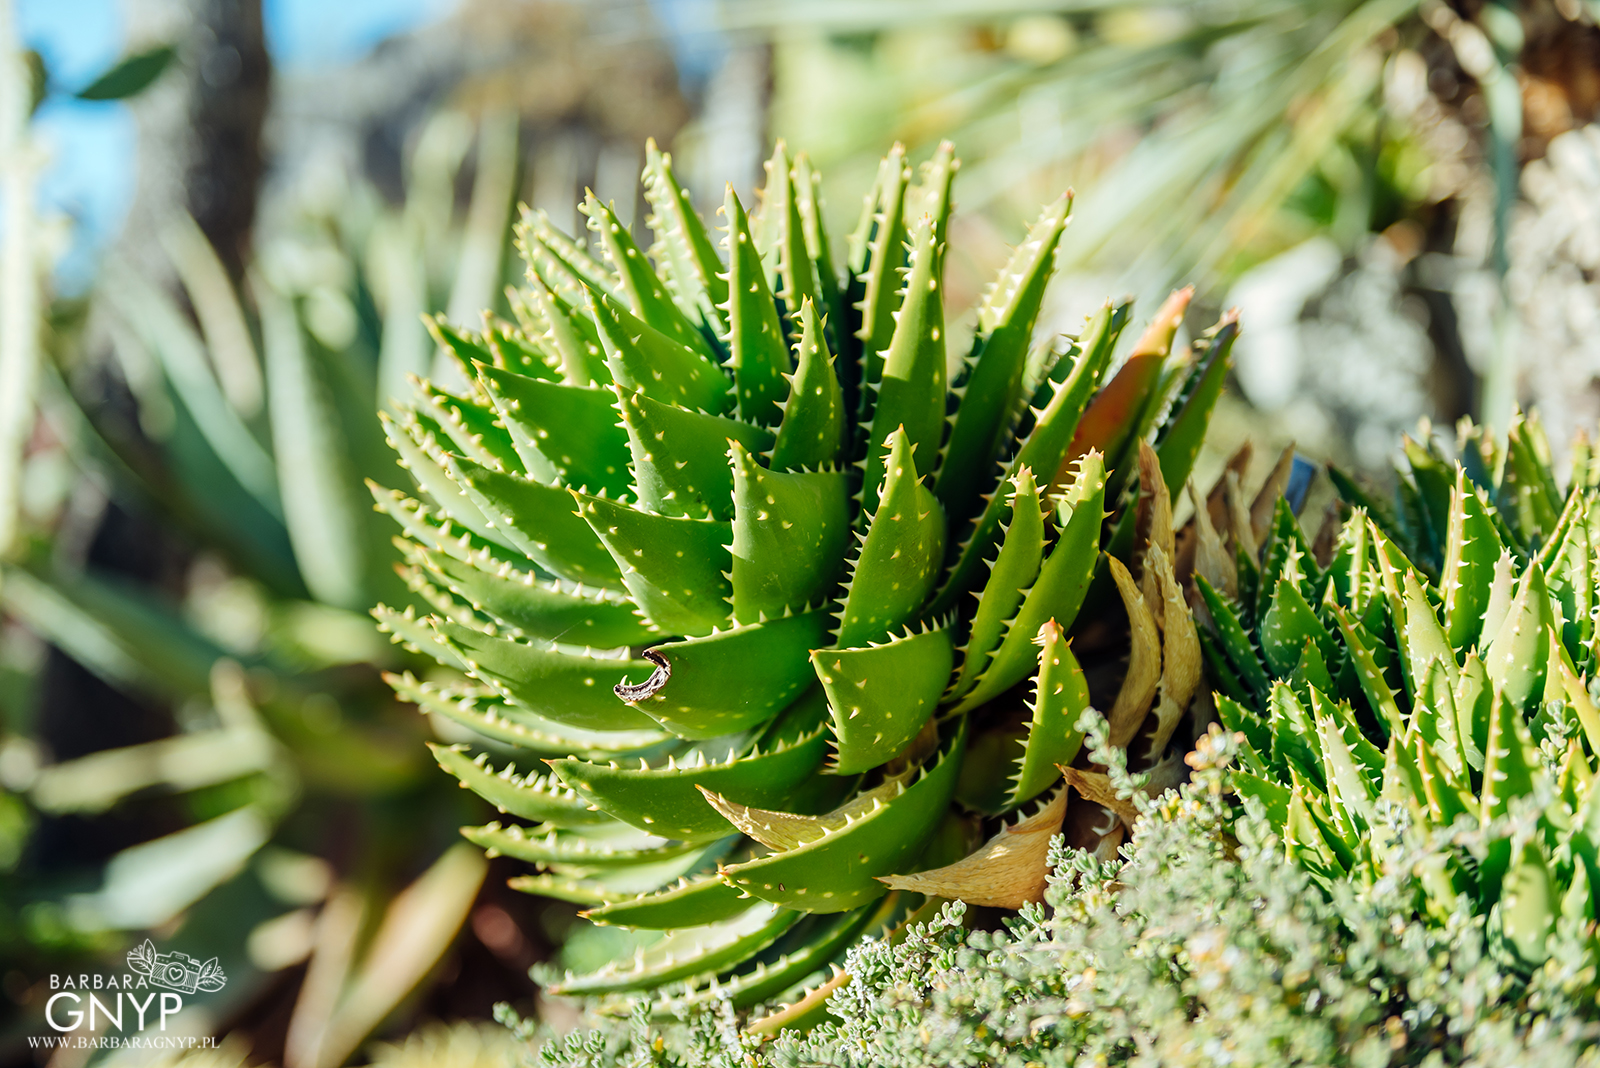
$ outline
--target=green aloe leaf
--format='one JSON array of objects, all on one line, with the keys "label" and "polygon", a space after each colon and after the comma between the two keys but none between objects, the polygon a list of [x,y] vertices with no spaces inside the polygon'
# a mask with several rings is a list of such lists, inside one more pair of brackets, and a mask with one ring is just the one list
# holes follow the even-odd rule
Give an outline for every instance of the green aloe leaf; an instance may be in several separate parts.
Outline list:
[{"label": "green aloe leaf", "polygon": [[887,642],[860,647],[813,650],[810,655],[832,713],[838,749],[830,770],[837,774],[852,774],[879,766],[902,751],[931,717],[950,677],[954,653],[949,627],[937,627],[890,638]]},{"label": "green aloe leaf", "polygon": [[746,419],[766,425],[777,422],[779,407],[787,394],[782,376],[792,369],[791,357],[758,249],[751,234],[748,218],[730,184],[726,194],[724,212],[728,220],[725,248],[728,256],[728,345],[739,414]]},{"label": "green aloe leaf", "polygon": [[858,274],[862,294],[860,327],[855,336],[860,339],[862,356],[861,395],[861,423],[873,419],[871,404],[883,372],[884,356],[895,329],[894,313],[898,282],[896,273],[903,263],[907,233],[904,220],[905,195],[910,176],[902,145],[896,144],[881,162],[875,187],[868,197],[850,256],[851,269]]},{"label": "green aloe leaf", "polygon": [[[805,911],[825,913],[848,911],[883,896],[889,889],[875,877],[901,870],[916,857],[940,822],[954,790],[965,747],[966,727],[964,719],[942,747],[932,764],[922,770],[910,785],[899,784],[890,796],[873,799],[870,808],[848,817],[816,817],[810,824],[814,837],[765,857],[722,867],[722,875],[731,885],[758,898]],[[757,812],[750,819],[762,819]]]},{"label": "green aloe leaf", "polygon": [[429,742],[429,747],[441,767],[459,780],[463,785],[494,805],[500,812],[562,828],[570,828],[612,823],[613,817],[596,809],[575,791],[548,776],[516,775],[514,765],[509,763],[497,774],[484,752],[472,758],[466,745],[445,746]]},{"label": "green aloe leaf", "polygon": [[975,686],[1005,634],[1007,624],[1015,615],[1038,575],[1044,554],[1045,523],[1039,495],[1030,468],[1022,467],[1012,482],[1010,521],[973,616],[958,678],[951,692],[951,698],[961,698]]},{"label": "green aloe leaf", "polygon": [[616,590],[624,587],[622,572],[604,544],[578,512],[570,490],[547,485],[512,474],[494,471],[459,459],[453,463],[460,485],[482,513],[492,518],[499,543],[511,545],[548,572],[563,579],[593,587]]},{"label": "green aloe leaf", "polygon": [[667,929],[700,926],[728,919],[746,911],[749,899],[724,882],[715,872],[683,879],[677,885],[628,898],[624,897],[600,904],[581,913],[587,920],[604,925],[651,929]]},{"label": "green aloe leaf", "polygon": [[540,580],[530,571],[520,571],[483,553],[463,560],[459,556],[415,546],[407,552],[438,584],[479,611],[515,627],[528,637],[600,648],[645,644],[662,636],[660,631],[643,619],[631,601],[610,590],[590,590],[557,581]]},{"label": "green aloe leaf", "polygon": [[803,913],[760,902],[738,916],[718,923],[680,929],[636,954],[632,959],[610,963],[593,974],[565,978],[546,987],[552,993],[567,996],[589,995],[649,989],[701,974],[716,974],[735,965],[772,944],[801,917]]},{"label": "green aloe leaf", "polygon": [[[1035,417],[1034,427],[1011,460],[1004,477],[1010,482],[1024,465],[1036,472],[1059,472],[1066,459],[1078,421],[1108,367],[1117,338],[1129,319],[1129,304],[1114,307],[1109,304],[1086,327],[1081,352],[1063,382],[1050,384],[1050,399]],[[1000,537],[1000,522],[1006,515],[1006,502],[1002,494],[996,494],[985,506],[966,541],[961,544],[954,565],[929,610],[934,616],[954,610],[968,591],[980,584],[981,569]]]},{"label": "green aloe leaf", "polygon": [[613,298],[590,289],[589,309],[600,335],[611,379],[619,386],[638,391],[659,402],[716,415],[728,413],[735,405],[729,381],[713,358],[635,317]]},{"label": "green aloe leaf", "polygon": [[957,385],[961,402],[952,423],[948,448],[934,488],[955,528],[969,519],[999,457],[1000,448],[1021,400],[1026,358],[1048,280],[1053,272],[1055,253],[1071,210],[1071,196],[1064,196],[1041,214],[986,294],[979,308],[978,330]]},{"label": "green aloe leaf", "polygon": [[745,730],[773,717],[814,685],[808,654],[825,640],[829,617],[818,611],[774,617],[701,636],[655,646],[644,654],[655,668],[639,681],[621,687],[616,694],[680,737],[699,740]]},{"label": "green aloe leaf", "polygon": [[944,516],[935,496],[923,486],[912,460],[911,439],[898,427],[883,444],[888,454],[881,495],[871,495],[876,505],[859,553],[852,566],[840,617],[837,644],[844,649],[885,639],[915,617],[935,583],[944,554]]},{"label": "green aloe leaf", "polygon": [[590,193],[581,208],[588,219],[589,230],[599,234],[600,245],[615,271],[632,315],[714,364],[720,355],[696,325],[675,302],[649,260],[617,217],[611,206],[599,200]]},{"label": "green aloe leaf", "polygon": [[876,510],[892,433],[905,435],[920,478],[937,470],[942,453],[947,385],[945,328],[937,246],[944,239],[925,218],[914,231],[910,267],[876,392],[868,444],[863,485],[863,508],[867,514]]},{"label": "green aloe leaf", "polygon": [[782,415],[771,457],[771,467],[778,471],[819,470],[839,463],[844,442],[845,412],[843,395],[834,367],[834,360],[825,346],[823,324],[818,320],[815,306],[807,302],[800,309],[802,329],[796,352],[795,372],[789,378],[789,393],[782,405]]},{"label": "green aloe leaf", "polygon": [[612,731],[652,727],[649,717],[616,699],[611,690],[628,676],[647,672],[650,665],[638,660],[567,651],[547,643],[525,642],[488,633],[447,620],[435,618],[432,627],[464,663],[471,674],[519,706],[548,719],[586,729]]},{"label": "green aloe leaf", "polygon": [[644,175],[645,196],[653,211],[647,221],[658,242],[651,250],[652,259],[662,267],[673,296],[681,310],[692,319],[699,316],[719,336],[725,329],[723,306],[727,304],[729,285],[721,262],[699,214],[693,210],[689,194],[679,183],[673,171],[671,155],[660,151],[652,139],[647,142]]},{"label": "green aloe leaf", "polygon": [[[609,390],[557,384],[481,365],[477,373],[508,431],[524,471],[535,480],[551,485],[559,484],[615,496],[630,491],[628,434],[618,425],[620,417],[615,395]],[[504,465],[504,469],[517,473],[516,466]]]},{"label": "green aloe leaf", "polygon": [[729,418],[691,411],[657,402],[642,393],[617,388],[617,399],[632,456],[632,472],[640,506],[658,514],[703,519],[730,520],[733,516],[734,476],[728,461],[730,442],[749,450],[763,454],[774,442],[771,433],[763,428]]},{"label": "green aloe leaf", "polygon": [[727,820],[704,800],[699,790],[710,790],[745,805],[780,804],[821,766],[826,751],[825,708],[820,698],[801,702],[785,714],[773,738],[750,753],[738,752],[725,739],[695,747],[686,755],[673,754],[652,766],[642,761],[639,767],[592,763],[571,759],[550,761],[550,766],[563,781],[610,815],[650,833],[686,841],[712,841],[736,833]]},{"label": "green aloe leaf", "polygon": [[851,535],[849,488],[844,472],[785,473],[762,468],[742,445],[734,441],[731,450],[733,485],[732,568],[731,575],[734,619],[742,623],[820,602],[831,593],[838,581]]},{"label": "green aloe leaf", "polygon": [[1081,747],[1083,733],[1075,726],[1090,703],[1087,680],[1060,627],[1052,620],[1041,627],[1035,640],[1040,647],[1040,662],[1023,754],[1018,762],[1008,806],[1019,805],[1039,795],[1059,778],[1058,765],[1070,765]]},{"label": "green aloe leaf", "polygon": [[653,625],[670,634],[702,635],[728,623],[731,586],[729,579],[731,528],[727,522],[660,515],[633,508],[625,503],[573,493],[578,512],[609,553],[630,596]]},{"label": "green aloe leaf", "polygon": [[1059,506],[1065,520],[1062,530],[994,655],[975,687],[956,707],[957,712],[977,707],[1033,673],[1040,656],[1033,640],[1041,627],[1051,620],[1064,629],[1070,629],[1085,599],[1099,559],[1097,548],[1104,516],[1105,470],[1098,454],[1089,453],[1079,461],[1077,477]]}]

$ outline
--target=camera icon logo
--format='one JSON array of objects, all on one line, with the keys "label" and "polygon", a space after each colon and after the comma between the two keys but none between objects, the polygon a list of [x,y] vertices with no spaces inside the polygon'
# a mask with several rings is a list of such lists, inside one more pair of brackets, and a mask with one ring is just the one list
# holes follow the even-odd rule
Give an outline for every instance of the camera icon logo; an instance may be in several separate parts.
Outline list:
[{"label": "camera icon logo", "polygon": [[226,985],[226,977],[215,956],[204,963],[182,952],[157,953],[151,940],[147,939],[128,953],[128,965],[132,971],[144,977],[152,986],[181,993],[212,992],[221,990]]}]

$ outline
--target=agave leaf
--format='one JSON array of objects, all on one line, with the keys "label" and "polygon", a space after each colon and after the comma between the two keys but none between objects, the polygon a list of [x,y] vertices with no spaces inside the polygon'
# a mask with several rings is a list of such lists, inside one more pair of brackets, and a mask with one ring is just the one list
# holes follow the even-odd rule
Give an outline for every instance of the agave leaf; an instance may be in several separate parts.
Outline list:
[{"label": "agave leaf", "polygon": [[1087,680],[1059,626],[1052,619],[1041,627],[1035,640],[1042,650],[1023,755],[1018,761],[1007,806],[1015,806],[1032,799],[1053,784],[1059,776],[1057,765],[1071,764],[1081,747],[1083,733],[1075,726],[1090,703]]},{"label": "agave leaf", "polygon": [[[551,383],[480,364],[475,371],[508,430],[522,467],[536,482],[586,488],[591,492],[619,495],[630,490],[628,436],[620,426],[616,397],[611,391]],[[505,469],[517,474],[517,467],[505,464]]]},{"label": "agave leaf", "polygon": [[861,647],[812,650],[811,659],[828,698],[838,750],[831,772],[850,775],[876,767],[902,751],[932,715],[949,680],[953,661],[952,639],[948,625],[892,637],[888,642]]},{"label": "agave leaf", "polygon": [[888,455],[881,495],[874,493],[871,499],[876,505],[858,556],[854,559],[841,612],[837,643],[842,648],[853,648],[886,638],[913,618],[935,583],[944,553],[944,519],[941,506],[923,485],[912,461],[912,443],[903,429],[896,428],[883,444]]},{"label": "agave leaf", "polygon": [[741,731],[772,718],[814,684],[808,653],[822,643],[827,632],[828,615],[817,611],[786,615],[653,647],[644,654],[655,668],[640,684],[619,683],[615,694],[682,738],[701,740]]},{"label": "agave leaf", "polygon": [[926,217],[916,228],[902,302],[895,315],[895,325],[877,388],[866,457],[862,507],[865,513],[875,512],[893,433],[905,435],[920,478],[937,470],[943,444],[947,383],[945,329],[937,246],[944,240]]},{"label": "agave leaf", "polygon": [[1001,546],[982,591],[970,627],[959,676],[951,692],[950,699],[960,699],[975,686],[1002,639],[1007,621],[1012,619],[1038,575],[1044,552],[1044,515],[1031,469],[1022,466],[1012,480],[1011,515]]},{"label": "agave leaf", "polygon": [[735,406],[729,382],[714,359],[693,346],[668,335],[634,316],[614,299],[591,288],[588,307],[600,335],[610,377],[616,385],[639,391],[659,402],[716,415],[725,414]]},{"label": "agave leaf", "polygon": [[662,267],[673,296],[680,309],[692,319],[699,317],[719,336],[726,328],[722,307],[727,304],[729,285],[713,243],[698,214],[692,208],[689,193],[680,186],[673,171],[671,154],[661,153],[652,139],[647,141],[644,180],[645,196],[653,211],[646,221],[658,241],[651,251],[653,260]]},{"label": "agave leaf", "polygon": [[713,743],[697,748],[695,755],[680,762],[672,755],[653,768],[643,762],[636,768],[564,759],[548,762],[561,779],[607,813],[649,833],[687,841],[712,841],[734,833],[734,827],[703,799],[698,789],[709,789],[748,805],[781,803],[821,765],[826,750],[825,710],[821,700],[799,702],[785,717],[794,724],[783,737],[746,755]]},{"label": "agave leaf", "polygon": [[497,774],[484,752],[473,759],[466,745],[445,746],[429,742],[429,747],[441,767],[459,780],[464,788],[470,789],[495,806],[499,812],[564,828],[570,828],[612,823],[613,817],[596,809],[575,791],[548,776],[516,775],[514,765],[509,763]]},{"label": "agave leaf", "polygon": [[958,529],[971,515],[999,456],[1001,444],[1022,399],[1022,385],[1028,349],[1054,263],[1055,252],[1069,217],[1072,201],[1069,193],[1043,212],[985,294],[978,312],[979,322],[971,353],[966,357],[960,389],[960,405],[953,420],[948,447],[934,489],[944,505],[952,527]]},{"label": "agave leaf", "polygon": [[610,691],[630,673],[638,674],[650,666],[643,661],[566,651],[547,643],[533,643],[502,637],[436,617],[431,625],[473,675],[513,703],[545,718],[585,729],[613,731],[651,727],[650,718],[617,700]]},{"label": "agave leaf", "polygon": [[764,453],[773,445],[772,435],[763,428],[732,419],[690,411],[653,401],[642,393],[616,388],[617,397],[633,459],[632,470],[640,506],[660,514],[701,519],[731,520],[733,513],[733,476],[727,456],[731,441],[749,450]]},{"label": "agave leaf", "polygon": [[648,620],[668,634],[705,635],[728,622],[731,593],[728,547],[731,540],[731,524],[714,520],[665,516],[633,508],[620,502],[574,493],[580,515],[610,554],[630,595]]},{"label": "agave leaf", "polygon": [[778,471],[814,470],[832,466],[839,461],[844,443],[845,421],[844,400],[831,356],[824,343],[824,330],[813,305],[807,302],[799,309],[802,329],[797,348],[795,371],[789,378],[788,399],[782,403],[782,417],[771,456],[771,467]]},{"label": "agave leaf", "polygon": [[548,985],[547,989],[556,995],[575,996],[650,989],[701,974],[713,974],[726,970],[772,944],[804,914],[775,905],[760,903],[731,919],[703,926],[679,929],[627,960],[610,962],[593,974],[571,977]]},{"label": "agave leaf", "polygon": [[730,183],[726,191],[724,211],[728,224],[724,247],[728,255],[728,345],[738,411],[741,417],[767,426],[776,421],[785,393],[782,377],[792,369],[791,357],[757,247],[750,231],[749,220]]},{"label": "agave leaf", "polygon": [[918,853],[941,820],[956,783],[967,736],[964,718],[932,762],[910,786],[894,781],[896,791],[885,799],[873,798],[872,807],[834,826],[823,816],[814,821],[814,837],[798,845],[748,862],[722,867],[723,879],[753,896],[810,912],[839,912],[854,908],[880,897],[889,890],[875,878],[902,868]]}]

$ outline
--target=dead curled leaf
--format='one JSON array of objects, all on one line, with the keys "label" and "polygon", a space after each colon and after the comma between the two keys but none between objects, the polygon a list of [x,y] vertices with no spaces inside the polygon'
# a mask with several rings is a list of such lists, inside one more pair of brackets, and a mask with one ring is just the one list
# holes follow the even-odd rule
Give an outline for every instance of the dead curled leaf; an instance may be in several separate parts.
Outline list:
[{"label": "dead curled leaf", "polygon": [[1036,813],[1004,828],[976,852],[951,865],[919,873],[878,877],[891,888],[965,901],[970,904],[1011,909],[1042,900],[1047,882],[1047,859],[1051,838],[1059,831],[1066,809],[1066,788],[1057,788]]}]

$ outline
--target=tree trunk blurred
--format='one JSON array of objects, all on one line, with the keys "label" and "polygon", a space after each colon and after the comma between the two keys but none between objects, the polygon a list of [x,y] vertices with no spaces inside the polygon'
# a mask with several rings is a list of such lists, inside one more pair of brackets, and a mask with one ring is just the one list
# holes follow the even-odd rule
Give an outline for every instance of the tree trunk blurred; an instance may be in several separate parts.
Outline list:
[{"label": "tree trunk blurred", "polygon": [[192,0],[197,16],[192,44],[190,120],[191,153],[184,185],[186,205],[236,280],[243,275],[263,167],[261,135],[269,99],[271,70],[264,37],[261,0]]}]

